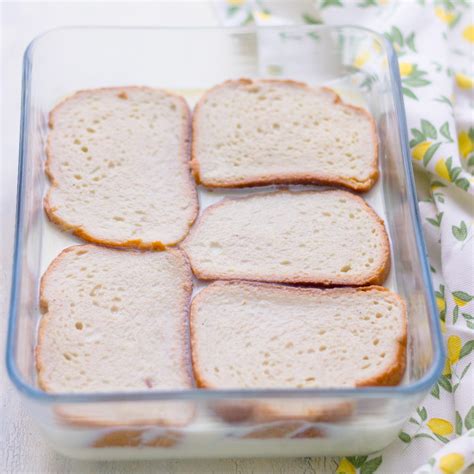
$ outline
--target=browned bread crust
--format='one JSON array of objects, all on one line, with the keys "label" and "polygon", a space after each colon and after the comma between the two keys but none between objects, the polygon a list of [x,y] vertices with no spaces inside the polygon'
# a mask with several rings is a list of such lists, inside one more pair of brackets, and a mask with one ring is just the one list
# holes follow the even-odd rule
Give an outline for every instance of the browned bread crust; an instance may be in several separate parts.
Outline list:
[{"label": "browned bread crust", "polygon": [[91,447],[96,448],[123,447],[142,447],[165,448],[173,447],[179,442],[183,434],[175,430],[167,430],[160,434],[155,434],[154,436],[150,436],[145,429],[118,429],[116,430],[108,431],[93,442]]}]

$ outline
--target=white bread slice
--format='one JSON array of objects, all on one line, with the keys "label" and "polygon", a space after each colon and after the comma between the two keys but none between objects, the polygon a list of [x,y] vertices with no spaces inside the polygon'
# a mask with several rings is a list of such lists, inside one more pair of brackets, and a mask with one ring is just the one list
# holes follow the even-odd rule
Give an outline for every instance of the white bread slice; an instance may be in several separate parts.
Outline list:
[{"label": "white bread slice", "polygon": [[[405,304],[398,295],[382,287],[345,288],[329,289],[302,288],[279,285],[233,281],[213,283],[198,293],[192,302],[190,319],[193,371],[199,387],[217,389],[296,388],[338,388],[397,384],[401,381],[405,368],[407,331]],[[289,418],[315,420],[328,416],[327,409],[337,408],[333,401],[324,406],[323,402],[295,400],[293,405],[280,401],[252,403],[251,418],[265,420]]]},{"label": "white bread slice", "polygon": [[318,183],[344,186],[357,191],[365,191],[371,188],[378,176],[378,144],[375,123],[372,117],[366,110],[343,103],[335,92],[327,88],[312,88],[303,83],[286,80],[257,80],[242,79],[228,81],[209,90],[196,106],[193,117],[192,167],[196,180],[208,187],[237,187],[276,184],[303,184]]},{"label": "white bread slice", "polygon": [[[45,391],[56,393],[141,392],[158,390],[190,388],[192,384],[187,331],[187,316],[192,289],[192,274],[185,256],[179,249],[148,253],[131,250],[118,250],[88,245],[79,245],[67,248],[52,262],[41,281],[40,300],[43,316],[40,322],[36,355],[36,361],[39,386]],[[192,413],[190,405],[176,402],[136,403],[79,405],[74,409],[61,414],[71,422],[98,425],[133,423],[158,424],[178,426],[188,421]]]},{"label": "white bread slice", "polygon": [[49,119],[50,132],[48,136],[46,170],[52,184],[45,200],[45,209],[49,218],[61,227],[88,241],[112,246],[154,249],[175,244],[185,237],[197,214],[197,196],[189,168],[190,112],[184,99],[162,90],[142,87],[124,87],[80,91],[65,100],[52,110]]},{"label": "white bread slice", "polygon": [[202,279],[236,279],[329,285],[361,285],[382,283],[389,269],[390,261],[390,246],[383,222],[362,198],[349,192],[338,190],[320,191],[259,193],[243,198],[224,200],[206,209],[182,245],[187,253],[196,276]]}]

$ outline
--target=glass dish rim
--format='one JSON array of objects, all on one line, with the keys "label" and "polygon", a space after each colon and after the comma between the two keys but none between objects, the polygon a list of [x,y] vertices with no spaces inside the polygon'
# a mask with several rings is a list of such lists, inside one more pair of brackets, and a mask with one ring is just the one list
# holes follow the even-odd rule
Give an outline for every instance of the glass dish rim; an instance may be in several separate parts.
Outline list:
[{"label": "glass dish rim", "polygon": [[[48,403],[87,403],[149,401],[243,399],[284,398],[296,399],[315,398],[396,398],[402,396],[421,394],[432,386],[439,376],[444,366],[445,352],[429,267],[428,259],[416,197],[413,172],[408,143],[407,125],[397,57],[391,43],[382,35],[367,28],[350,25],[286,25],[282,26],[251,26],[243,27],[197,26],[193,27],[163,26],[72,26],[55,28],[42,33],[33,39],[25,50],[23,61],[22,88],[16,215],[6,352],[6,366],[9,377],[19,392],[34,400]],[[19,317],[18,301],[22,248],[20,244],[24,233],[24,180],[28,145],[25,135],[29,120],[28,110],[31,84],[30,69],[33,48],[42,38],[56,32],[76,30],[133,30],[194,31],[221,31],[230,34],[241,34],[256,33],[263,30],[291,30],[301,32],[315,32],[325,30],[339,31],[348,29],[357,30],[375,38],[383,45],[387,59],[391,84],[391,91],[394,101],[400,138],[411,222],[415,233],[416,248],[421,260],[421,273],[429,317],[430,340],[433,351],[433,362],[422,378],[413,383],[399,386],[347,388],[262,389],[203,389],[197,388],[148,392],[59,393],[48,393],[28,383],[19,372],[15,357],[17,324]]]}]

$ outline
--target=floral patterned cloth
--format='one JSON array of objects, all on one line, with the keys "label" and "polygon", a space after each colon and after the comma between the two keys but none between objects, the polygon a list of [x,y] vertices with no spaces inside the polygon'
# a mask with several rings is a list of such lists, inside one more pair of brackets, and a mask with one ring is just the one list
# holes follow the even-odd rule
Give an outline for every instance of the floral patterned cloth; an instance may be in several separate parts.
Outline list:
[{"label": "floral patterned cloth", "polygon": [[[391,41],[398,55],[409,130],[410,146],[414,166],[425,179],[420,180],[418,194],[426,196],[419,203],[429,255],[437,302],[448,354],[443,374],[400,433],[398,439],[383,451],[369,456],[346,457],[340,460],[337,470],[339,474],[402,473],[435,473],[452,474],[464,472],[474,461],[474,369],[472,365],[474,354],[474,88],[474,5],[471,0],[321,0],[317,1],[299,0],[284,3],[253,0],[221,0],[216,3],[221,23],[234,26],[244,24],[275,25],[305,23],[356,24],[382,33]],[[363,52],[355,59],[359,67],[371,60],[371,52]],[[421,181],[429,183],[423,187]]]}]

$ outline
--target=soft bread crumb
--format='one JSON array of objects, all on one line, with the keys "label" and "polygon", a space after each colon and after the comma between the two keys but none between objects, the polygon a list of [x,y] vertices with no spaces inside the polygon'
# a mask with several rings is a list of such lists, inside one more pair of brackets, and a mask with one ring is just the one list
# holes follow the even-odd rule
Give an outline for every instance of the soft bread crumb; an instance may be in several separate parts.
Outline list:
[{"label": "soft bread crumb", "polygon": [[334,92],[326,88],[312,88],[302,83],[292,81],[240,79],[228,81],[209,90],[199,102],[193,115],[192,164],[196,180],[206,186],[217,187],[234,187],[280,183],[318,183],[342,185],[354,190],[363,191],[370,189],[377,179],[378,144],[374,120],[368,112],[360,108],[344,104]]},{"label": "soft bread crumb", "polygon": [[78,92],[58,105],[50,114],[50,131],[48,136],[46,170],[51,180],[51,186],[45,201],[45,209],[50,219],[61,227],[86,240],[104,245],[153,249],[175,244],[185,237],[197,214],[197,197],[189,169],[188,157],[190,112],[184,99],[161,90],[141,87],[91,89]]},{"label": "soft bread crumb", "polygon": [[388,239],[383,223],[371,208],[359,197],[345,191],[322,191],[293,192],[282,191],[272,193],[258,194],[243,198],[225,200],[205,210],[197,224],[182,245],[190,259],[195,274],[201,279],[242,279],[277,282],[346,285],[357,285],[382,283],[389,269],[390,251]]},{"label": "soft bread crumb", "polygon": [[[404,302],[394,293],[381,287],[349,288],[323,290],[234,281],[213,283],[200,292],[193,300],[191,308],[191,333],[193,368],[198,386],[212,389],[337,388],[373,385],[395,385],[401,381],[405,369],[406,351],[406,312]],[[333,421],[349,416],[352,410],[351,401],[320,400],[294,400],[237,401],[221,402],[212,405],[216,414],[231,423],[276,421],[280,420]]]},{"label": "soft bread crumb", "polygon": [[[188,344],[186,330],[187,312],[192,289],[190,267],[183,252],[176,250],[149,253],[109,249],[92,245],[68,247],[52,262],[42,279],[40,295],[43,314],[40,324],[36,357],[39,386],[46,391],[56,393],[141,392],[155,390],[191,388],[192,384],[188,358]],[[192,413],[189,404],[155,402],[148,404],[138,403],[78,406],[62,412],[64,418],[83,424],[114,424],[137,422],[178,425],[188,421]]]},{"label": "soft bread crumb", "polygon": [[400,382],[405,369],[406,329],[405,305],[397,294],[380,287],[328,289],[300,288],[245,282],[218,282],[207,287],[194,298],[191,310],[192,355],[195,377],[201,387],[223,389],[252,388],[277,388],[350,387],[370,385],[394,385]]}]

